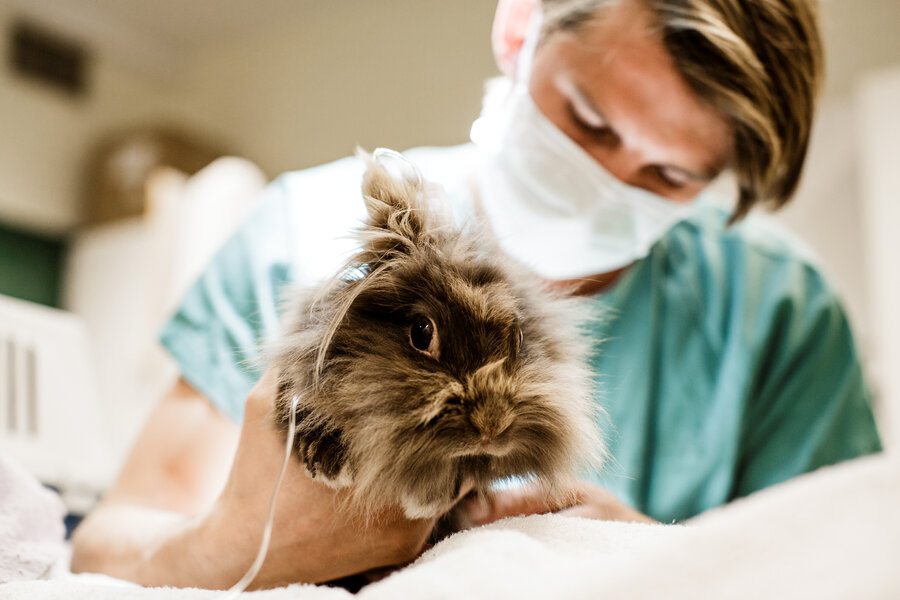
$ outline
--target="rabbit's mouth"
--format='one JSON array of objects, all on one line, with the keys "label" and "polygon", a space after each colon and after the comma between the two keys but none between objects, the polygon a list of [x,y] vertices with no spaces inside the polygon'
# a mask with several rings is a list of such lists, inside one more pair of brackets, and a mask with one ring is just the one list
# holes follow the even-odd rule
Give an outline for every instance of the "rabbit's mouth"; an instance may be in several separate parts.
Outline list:
[{"label": "rabbit's mouth", "polygon": [[511,445],[509,444],[497,443],[496,439],[489,439],[483,438],[478,444],[475,450],[474,454],[477,454],[498,457],[506,456],[511,450]]},{"label": "rabbit's mouth", "polygon": [[449,456],[453,458],[488,457],[498,458],[506,456],[513,450],[513,445],[503,441],[499,441],[495,438],[490,438],[482,437],[461,448]]}]

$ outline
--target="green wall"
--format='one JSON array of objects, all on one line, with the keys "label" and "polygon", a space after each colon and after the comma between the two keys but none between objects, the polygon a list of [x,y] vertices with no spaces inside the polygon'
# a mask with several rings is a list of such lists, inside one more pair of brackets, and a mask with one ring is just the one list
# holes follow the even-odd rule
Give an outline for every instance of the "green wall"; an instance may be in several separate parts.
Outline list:
[{"label": "green wall", "polygon": [[61,276],[65,243],[60,240],[36,235],[2,225],[0,225],[0,293],[54,307],[59,307]]}]

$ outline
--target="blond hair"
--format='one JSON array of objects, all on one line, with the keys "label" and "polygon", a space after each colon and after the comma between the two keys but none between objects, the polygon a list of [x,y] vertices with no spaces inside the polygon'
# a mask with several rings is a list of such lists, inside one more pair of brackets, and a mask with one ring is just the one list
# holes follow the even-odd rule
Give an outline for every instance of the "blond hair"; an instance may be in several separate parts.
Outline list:
[{"label": "blond hair", "polygon": [[[653,12],[655,24],[680,73],[698,95],[730,120],[734,133],[734,170],[739,186],[739,197],[732,221],[742,218],[756,203],[768,203],[777,208],[789,202],[798,185],[806,157],[823,61],[816,0],[638,0]],[[597,14],[598,10],[616,0],[543,0],[543,35],[562,30],[576,31]]]}]

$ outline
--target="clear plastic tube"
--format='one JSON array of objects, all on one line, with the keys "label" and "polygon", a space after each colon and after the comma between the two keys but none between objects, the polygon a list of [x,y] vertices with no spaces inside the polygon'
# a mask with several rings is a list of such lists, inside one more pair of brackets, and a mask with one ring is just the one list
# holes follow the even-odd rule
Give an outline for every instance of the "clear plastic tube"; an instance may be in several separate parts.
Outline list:
[{"label": "clear plastic tube", "polygon": [[391,159],[399,162],[403,170],[403,175],[413,178],[418,186],[421,187],[424,185],[424,178],[419,168],[409,159],[401,153],[395,150],[387,148],[380,147],[373,150],[372,157],[378,162],[386,165],[385,159]]},{"label": "clear plastic tube", "polygon": [[272,492],[269,504],[267,517],[260,546],[256,558],[242,578],[221,596],[221,600],[233,600],[251,584],[258,574],[264,562],[271,539],[277,497],[289,463],[294,443],[296,420],[296,409],[299,402],[299,395],[295,395],[292,399],[290,414],[290,419],[284,456],[281,468]]}]

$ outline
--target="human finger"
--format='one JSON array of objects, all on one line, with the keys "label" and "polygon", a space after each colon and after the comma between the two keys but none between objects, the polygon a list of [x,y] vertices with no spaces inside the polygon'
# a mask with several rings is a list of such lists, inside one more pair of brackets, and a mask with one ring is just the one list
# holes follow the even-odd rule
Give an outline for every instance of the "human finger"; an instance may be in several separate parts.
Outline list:
[{"label": "human finger", "polygon": [[552,506],[548,504],[546,496],[543,492],[533,487],[523,487],[514,489],[494,491],[485,495],[474,496],[465,500],[463,506],[465,524],[470,527],[487,524],[508,517],[544,513],[552,511]]}]

